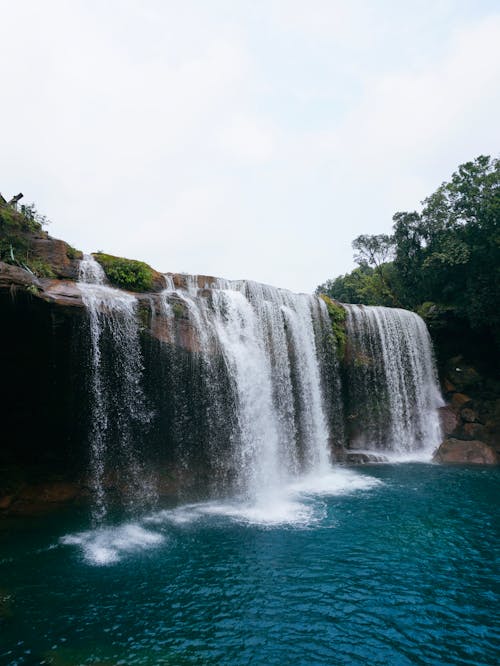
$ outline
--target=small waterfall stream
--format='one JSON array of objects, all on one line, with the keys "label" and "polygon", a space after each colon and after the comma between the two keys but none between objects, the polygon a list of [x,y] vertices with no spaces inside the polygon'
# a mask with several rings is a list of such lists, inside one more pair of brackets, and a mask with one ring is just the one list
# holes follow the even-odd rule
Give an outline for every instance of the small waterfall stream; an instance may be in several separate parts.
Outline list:
[{"label": "small waterfall stream", "polygon": [[137,315],[137,301],[134,296],[105,284],[106,278],[103,269],[90,255],[86,255],[80,264],[78,287],[89,315],[90,343],[90,391],[91,413],[89,440],[91,453],[90,460],[90,480],[94,501],[94,521],[98,521],[105,515],[107,507],[106,485],[110,480],[106,477],[113,474],[120,479],[119,484],[128,505],[143,505],[154,496],[151,474],[146,474],[137,440],[137,431],[144,432],[151,416],[146,406],[142,385],[144,368],[141,351]]},{"label": "small waterfall stream", "polygon": [[380,450],[403,454],[421,450],[432,451],[440,442],[440,424],[437,409],[444,404],[440,394],[433,360],[431,340],[424,321],[413,312],[393,308],[347,305],[347,330],[351,356],[348,375],[349,411],[362,414],[361,427],[355,437],[355,448]]}]

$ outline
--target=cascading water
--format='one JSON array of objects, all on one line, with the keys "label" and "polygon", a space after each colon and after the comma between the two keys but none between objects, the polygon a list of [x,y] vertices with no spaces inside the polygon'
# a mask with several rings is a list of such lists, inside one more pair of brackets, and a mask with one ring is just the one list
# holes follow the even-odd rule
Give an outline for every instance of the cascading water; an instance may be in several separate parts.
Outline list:
[{"label": "cascading water", "polygon": [[347,388],[348,418],[354,424],[352,436],[353,448],[380,450],[404,454],[420,450],[431,451],[440,443],[440,424],[437,409],[444,404],[439,391],[432,351],[431,340],[424,322],[419,316],[412,312],[400,309],[346,305],[349,354]]},{"label": "cascading water", "polygon": [[198,289],[196,278],[190,278],[181,289],[175,289],[171,280],[162,298],[167,302],[173,294],[185,304],[188,317],[197,335],[202,362],[209,386],[214,373],[213,358],[218,353],[223,356],[231,391],[231,404],[217,405],[217,395],[212,393],[212,410],[216,413],[227,412],[235,427],[224,447],[219,448],[220,455],[232,461],[237,488],[246,498],[255,500],[271,494],[302,472],[327,473],[330,463],[328,440],[329,436],[323,394],[320,365],[313,319],[319,318],[321,327],[329,325],[318,299],[303,294],[299,295],[252,282],[215,280],[205,289]]},{"label": "cascading water", "polygon": [[[429,450],[439,443],[440,431],[437,409],[442,403],[437,384],[429,335],[421,318],[405,310],[347,305],[347,354],[341,366],[332,337],[331,321],[324,301],[314,296],[298,294],[249,281],[233,281],[184,275],[165,275],[166,290],[148,298],[151,308],[151,326],[161,333],[161,342],[151,337],[155,355],[145,374],[138,325],[138,300],[133,295],[107,286],[101,266],[90,256],[81,261],[79,287],[89,314],[91,346],[91,473],[97,519],[106,512],[108,477],[115,475],[115,488],[122,488],[129,505],[145,506],[155,495],[153,479],[146,470],[161,468],[178,484],[177,493],[187,486],[221,497],[230,493],[251,504],[271,504],[282,490],[301,483],[300,478],[327,478],[335,451],[342,457],[345,447],[403,454]],[[154,398],[154,414],[146,408],[145,387]],[[145,428],[151,418],[152,439]]]},{"label": "cascading water", "polygon": [[154,494],[152,480],[146,473],[142,463],[138,433],[142,432],[150,419],[142,387],[143,367],[137,316],[137,299],[128,293],[107,286],[105,274],[101,266],[89,255],[85,255],[80,264],[78,287],[89,315],[90,344],[90,395],[91,413],[89,439],[90,443],[90,481],[93,492],[94,520],[99,521],[105,515],[107,508],[106,486],[111,476],[115,476],[113,483],[118,486],[128,504],[142,506],[151,501]]}]

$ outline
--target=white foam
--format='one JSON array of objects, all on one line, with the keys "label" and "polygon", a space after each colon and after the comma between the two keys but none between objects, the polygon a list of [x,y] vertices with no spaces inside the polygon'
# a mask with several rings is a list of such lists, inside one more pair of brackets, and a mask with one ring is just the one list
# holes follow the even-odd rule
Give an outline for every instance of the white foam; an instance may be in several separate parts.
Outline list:
[{"label": "white foam", "polygon": [[297,481],[291,484],[290,490],[294,492],[310,495],[337,495],[344,494],[360,490],[367,490],[382,484],[382,481],[374,477],[357,473],[353,471],[344,469],[333,469],[329,472],[321,475],[315,474],[306,475]]},{"label": "white foam", "polygon": [[171,509],[162,510],[145,517],[141,521],[147,528],[136,522],[114,527],[105,527],[62,537],[59,542],[64,545],[73,545],[81,547],[85,560],[92,565],[106,565],[116,563],[125,555],[160,545],[167,539],[161,532],[153,530],[155,525],[158,529],[167,526],[185,526],[209,519],[223,518],[233,522],[253,526],[306,528],[319,524],[327,515],[327,506],[323,497],[368,490],[383,484],[379,479],[344,469],[332,469],[329,473],[308,475],[275,491],[260,494],[257,500],[252,502],[243,500],[214,501],[189,504]]},{"label": "white foam", "polygon": [[158,524],[187,525],[208,517],[225,517],[236,522],[270,527],[283,525],[297,527],[307,527],[318,523],[326,516],[326,506],[321,497],[343,494],[370,489],[383,483],[379,480],[370,476],[358,474],[350,470],[340,469],[319,475],[315,474],[308,475],[273,492],[261,493],[255,502],[233,500],[197,503],[158,512],[144,519],[147,523]]},{"label": "white foam", "polygon": [[114,563],[120,560],[123,555],[156,546],[163,542],[166,538],[161,534],[150,531],[137,524],[127,524],[115,527],[108,527],[65,536],[60,539],[60,544],[81,546],[86,561],[95,565],[104,565]]},{"label": "white foam", "polygon": [[428,463],[432,462],[432,456],[435,449],[430,449],[425,449],[417,450],[406,453],[401,453],[383,452],[383,454],[389,463],[409,463],[413,462]]}]

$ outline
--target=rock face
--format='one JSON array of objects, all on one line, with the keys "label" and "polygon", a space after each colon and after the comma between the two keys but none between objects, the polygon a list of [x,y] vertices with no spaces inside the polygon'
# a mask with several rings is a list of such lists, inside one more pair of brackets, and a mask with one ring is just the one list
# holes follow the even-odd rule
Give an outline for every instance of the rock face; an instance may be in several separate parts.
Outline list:
[{"label": "rock face", "polygon": [[442,463],[469,464],[496,465],[499,461],[496,451],[490,446],[480,441],[476,440],[464,441],[453,438],[449,438],[443,442],[434,455],[434,461]]},{"label": "rock face", "polygon": [[483,374],[466,362],[462,356],[455,356],[443,363],[441,382],[443,393],[449,404],[441,410],[441,422],[445,439],[434,455],[434,461],[445,463],[480,464],[494,465],[500,462],[500,401],[498,397],[500,390],[500,383],[493,377]]}]

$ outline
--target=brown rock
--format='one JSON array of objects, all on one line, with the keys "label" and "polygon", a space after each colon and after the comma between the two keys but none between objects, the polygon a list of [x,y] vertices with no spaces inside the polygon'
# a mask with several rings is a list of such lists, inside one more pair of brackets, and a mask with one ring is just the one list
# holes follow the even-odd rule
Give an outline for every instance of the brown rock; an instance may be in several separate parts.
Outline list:
[{"label": "brown rock", "polygon": [[56,275],[63,278],[77,280],[79,263],[78,259],[74,258],[70,258],[69,254],[72,254],[72,250],[68,243],[64,241],[47,237],[33,237],[31,240],[31,251],[33,255],[49,264]]},{"label": "brown rock", "polygon": [[452,395],[451,404],[454,408],[459,410],[463,407],[469,406],[473,403],[470,397],[464,394],[460,393],[456,393]]},{"label": "brown rock", "polygon": [[441,424],[443,431],[447,436],[454,432],[459,423],[459,420],[455,410],[450,406],[448,405],[439,409]]},{"label": "brown rock", "polygon": [[434,462],[462,464],[474,464],[493,465],[498,464],[498,457],[494,449],[485,443],[478,440],[463,441],[451,437],[443,442],[433,456]]},{"label": "brown rock", "polygon": [[10,288],[18,286],[28,287],[32,285],[36,286],[38,289],[41,286],[39,280],[33,275],[20,267],[0,262],[0,288]]},{"label": "brown rock", "polygon": [[54,302],[59,305],[83,307],[82,294],[75,282],[67,280],[57,280],[44,278],[40,280],[43,291],[38,295],[42,298],[50,302]]},{"label": "brown rock", "polygon": [[486,428],[482,424],[478,423],[465,423],[462,429],[466,437],[467,438],[472,440],[477,439],[484,440],[486,433]]}]

